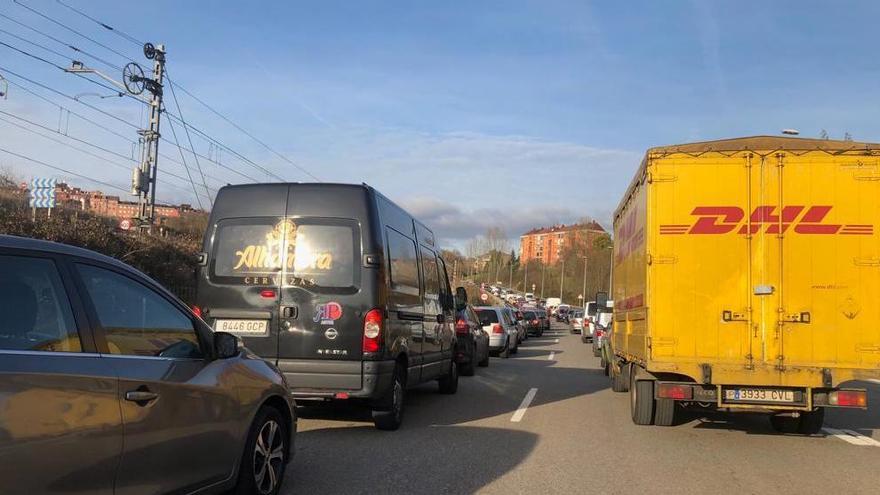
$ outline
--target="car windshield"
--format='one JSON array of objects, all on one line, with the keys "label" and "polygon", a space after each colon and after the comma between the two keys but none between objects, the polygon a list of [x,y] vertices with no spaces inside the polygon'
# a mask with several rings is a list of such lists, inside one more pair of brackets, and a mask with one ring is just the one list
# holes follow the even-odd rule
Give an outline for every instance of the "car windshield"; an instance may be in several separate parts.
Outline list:
[{"label": "car windshield", "polygon": [[524,312],[523,315],[524,319],[529,320],[536,319],[537,317],[536,313],[535,312],[527,311],[528,312]]}]

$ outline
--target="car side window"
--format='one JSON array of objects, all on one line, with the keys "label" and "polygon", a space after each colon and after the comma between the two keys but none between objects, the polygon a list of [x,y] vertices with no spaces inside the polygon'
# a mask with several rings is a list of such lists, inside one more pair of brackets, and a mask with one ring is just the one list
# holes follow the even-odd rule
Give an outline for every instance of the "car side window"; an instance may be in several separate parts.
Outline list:
[{"label": "car side window", "polygon": [[196,332],[191,317],[176,307],[154,290],[126,276],[113,271],[85,264],[76,264],[77,269],[82,279],[103,331],[111,354],[141,356],[153,356],[175,358],[198,358],[202,357]]},{"label": "car side window", "polygon": [[0,260],[0,315],[0,350],[67,352],[81,352],[82,348],[69,300],[54,260],[49,259],[21,256],[1,255]]},{"label": "car side window", "polygon": [[415,242],[411,239],[390,228],[387,228],[389,263],[389,269],[391,281],[391,301],[393,305],[403,306],[416,305],[420,304],[420,295],[419,272]]}]

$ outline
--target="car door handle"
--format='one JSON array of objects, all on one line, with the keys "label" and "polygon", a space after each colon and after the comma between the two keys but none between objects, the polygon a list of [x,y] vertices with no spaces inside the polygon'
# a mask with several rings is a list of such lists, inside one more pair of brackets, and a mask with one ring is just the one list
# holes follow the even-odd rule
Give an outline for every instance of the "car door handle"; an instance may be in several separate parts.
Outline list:
[{"label": "car door handle", "polygon": [[145,405],[150,402],[158,398],[160,394],[147,390],[135,390],[126,392],[125,396],[125,400],[135,402],[139,405]]}]

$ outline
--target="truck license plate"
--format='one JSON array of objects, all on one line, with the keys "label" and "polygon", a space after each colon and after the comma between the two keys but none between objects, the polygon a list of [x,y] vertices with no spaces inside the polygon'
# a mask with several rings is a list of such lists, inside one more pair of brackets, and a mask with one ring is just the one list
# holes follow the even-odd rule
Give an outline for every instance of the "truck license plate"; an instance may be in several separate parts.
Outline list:
[{"label": "truck license plate", "polygon": [[787,403],[794,402],[794,391],[790,390],[770,389],[740,388],[728,389],[725,392],[725,399],[729,401],[756,402],[778,402]]},{"label": "truck license plate", "polygon": [[267,333],[268,327],[268,320],[245,320],[217,319],[214,324],[214,330],[219,331],[245,335],[263,335]]}]

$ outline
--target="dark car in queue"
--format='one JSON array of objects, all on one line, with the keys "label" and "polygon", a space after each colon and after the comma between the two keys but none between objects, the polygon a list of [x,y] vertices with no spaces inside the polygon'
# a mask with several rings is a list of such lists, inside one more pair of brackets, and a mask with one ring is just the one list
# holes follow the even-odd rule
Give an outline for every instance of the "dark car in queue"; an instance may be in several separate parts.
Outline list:
[{"label": "dark car in queue", "polygon": [[46,493],[97,494],[225,492],[277,494],[292,452],[297,417],[283,375],[273,366],[249,352],[233,334],[215,332],[168,291],[142,273],[117,260],[87,250],[50,242],[0,235],[0,421],[0,490],[4,495]]},{"label": "dark car in queue", "polygon": [[473,307],[467,303],[467,295],[463,288],[458,288],[456,296],[456,305],[457,315],[455,323],[455,328],[457,340],[455,354],[460,374],[466,376],[473,376],[475,372],[475,366],[488,367],[490,358],[489,351],[489,335],[484,331],[480,320]]},{"label": "dark car in queue", "polygon": [[437,380],[440,393],[451,394],[457,391],[458,367],[453,361],[456,342],[454,300],[433,231],[370,186],[321,183],[281,183],[225,186],[218,191],[204,239],[196,302],[207,322],[216,329],[238,334],[250,349],[282,370],[300,406],[310,401],[355,400],[371,410],[376,428],[395,431],[402,422],[406,389]]},{"label": "dark car in queue", "polygon": [[523,319],[522,324],[525,326],[527,334],[533,336],[542,337],[544,330],[544,324],[540,318],[537,310],[526,309],[522,311]]}]

